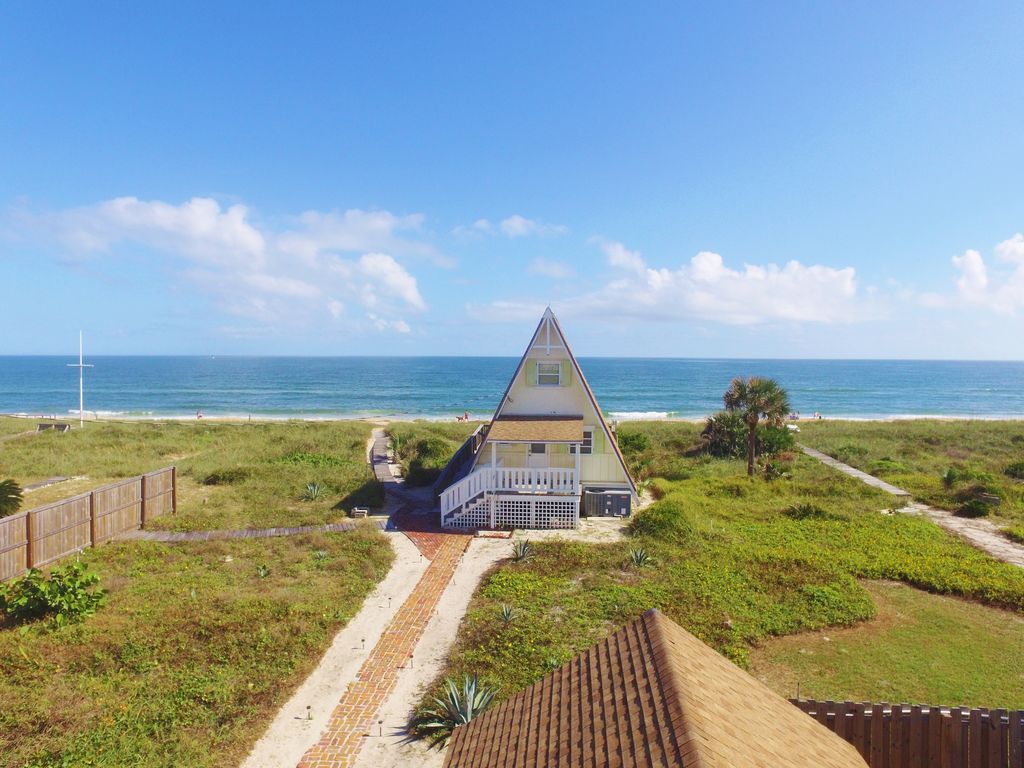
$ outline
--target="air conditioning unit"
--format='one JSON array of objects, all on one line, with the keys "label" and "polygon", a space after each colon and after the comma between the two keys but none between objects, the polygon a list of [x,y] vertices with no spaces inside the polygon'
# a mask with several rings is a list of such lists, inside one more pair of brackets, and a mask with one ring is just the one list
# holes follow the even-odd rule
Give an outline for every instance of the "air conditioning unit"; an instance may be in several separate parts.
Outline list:
[{"label": "air conditioning unit", "polygon": [[628,517],[631,512],[631,496],[629,492],[619,489],[585,489],[583,503],[583,515],[590,517]]}]

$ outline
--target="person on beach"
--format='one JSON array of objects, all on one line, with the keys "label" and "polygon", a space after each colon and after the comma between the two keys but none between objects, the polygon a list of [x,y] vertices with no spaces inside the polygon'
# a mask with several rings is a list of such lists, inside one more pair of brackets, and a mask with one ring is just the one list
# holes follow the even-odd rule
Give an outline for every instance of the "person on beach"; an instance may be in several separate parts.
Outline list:
[{"label": "person on beach", "polygon": [[199,420],[203,418],[203,414],[201,410],[197,410],[196,416],[197,420]]}]

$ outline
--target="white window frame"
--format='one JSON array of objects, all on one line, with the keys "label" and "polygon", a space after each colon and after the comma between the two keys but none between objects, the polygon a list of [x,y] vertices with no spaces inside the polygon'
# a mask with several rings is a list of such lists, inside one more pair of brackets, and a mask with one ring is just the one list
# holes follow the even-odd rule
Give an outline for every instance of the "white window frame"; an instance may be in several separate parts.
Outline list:
[{"label": "white window frame", "polygon": [[[561,363],[557,362],[546,362],[538,361],[536,370],[537,386],[549,386],[556,387],[561,385]],[[541,371],[545,367],[549,367],[548,371]]]},{"label": "white window frame", "polygon": [[[593,451],[593,439],[595,431],[595,427],[583,427],[583,440],[579,447],[579,451],[581,455],[592,455]],[[570,453],[575,455],[577,446],[575,445],[570,445]]]}]

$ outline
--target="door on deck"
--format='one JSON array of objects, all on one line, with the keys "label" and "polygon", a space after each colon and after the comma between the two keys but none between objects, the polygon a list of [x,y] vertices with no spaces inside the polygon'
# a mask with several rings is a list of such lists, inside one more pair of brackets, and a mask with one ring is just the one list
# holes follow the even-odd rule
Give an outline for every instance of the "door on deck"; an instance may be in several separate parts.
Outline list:
[{"label": "door on deck", "polygon": [[547,452],[548,446],[544,443],[533,443],[528,445],[527,466],[531,468],[546,468],[550,466],[550,462]]}]

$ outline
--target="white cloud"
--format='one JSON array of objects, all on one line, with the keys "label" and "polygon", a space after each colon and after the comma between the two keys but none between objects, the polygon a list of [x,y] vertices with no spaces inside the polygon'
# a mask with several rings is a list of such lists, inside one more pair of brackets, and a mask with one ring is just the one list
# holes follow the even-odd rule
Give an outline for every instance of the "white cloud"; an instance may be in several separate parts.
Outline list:
[{"label": "white cloud", "polygon": [[534,236],[548,237],[562,235],[568,233],[568,228],[563,225],[554,225],[545,223],[539,220],[529,219],[517,214],[515,214],[501,221],[500,226],[502,233],[511,238]]},{"label": "white cloud", "polygon": [[392,330],[399,333],[409,333],[411,328],[403,319],[389,320],[380,317],[372,313],[367,313],[366,317],[375,328],[380,331]]},{"label": "white cloud", "polygon": [[511,239],[526,237],[549,237],[560,236],[569,232],[568,227],[561,225],[550,224],[537,219],[529,219],[518,214],[514,214],[495,224],[485,218],[478,219],[471,224],[457,226],[451,231],[455,236],[464,239],[470,239],[486,236],[502,235]]},{"label": "white cloud", "polygon": [[471,238],[494,233],[494,227],[489,220],[485,218],[481,218],[469,225],[460,225],[455,227],[452,232],[456,237],[465,238]]},{"label": "white cloud", "polygon": [[[750,325],[776,321],[837,323],[860,319],[865,312],[858,298],[855,270],[849,267],[840,269],[791,261],[781,267],[774,264],[746,265],[741,269],[729,268],[718,253],[703,251],[677,268],[655,268],[647,265],[639,253],[614,242],[598,241],[617,273],[602,289],[559,302],[559,311],[567,315],[616,316],[628,315],[642,320],[657,321],[701,319],[736,325]],[[470,312],[481,319],[519,319],[537,314],[538,305],[533,302],[501,301],[482,307],[470,307]]]},{"label": "white cloud", "polygon": [[532,274],[548,277],[554,279],[563,279],[568,278],[574,275],[574,271],[566,264],[562,262],[540,258],[535,258],[528,266],[528,271]]},{"label": "white cloud", "polygon": [[608,262],[611,266],[640,274],[645,270],[646,266],[639,252],[627,249],[621,242],[609,241],[599,238],[591,238],[591,242],[596,243],[604,252]]},{"label": "white cloud", "polygon": [[[438,263],[444,260],[429,244],[416,239],[424,220],[423,214],[399,216],[386,211],[308,211],[288,221],[282,230],[255,221],[245,205],[223,207],[212,198],[194,198],[181,204],[122,197],[89,206],[42,214],[20,212],[10,218],[22,237],[40,241],[49,240],[78,259],[120,258],[158,253],[164,256],[170,272],[193,283],[216,300],[226,312],[270,325],[312,325],[325,315],[336,321],[346,321],[347,306],[360,306],[382,317],[427,308],[415,277],[392,254],[427,257]],[[370,322],[371,327],[408,333],[405,320]]]},{"label": "white cloud", "polygon": [[994,249],[998,261],[1010,267],[991,271],[980,251],[969,249],[961,255],[952,257],[952,265],[959,274],[956,284],[957,291],[955,297],[945,297],[927,293],[922,302],[929,306],[953,306],[957,304],[979,305],[1001,314],[1011,315],[1024,308],[1024,235],[1019,233],[996,245]]}]

